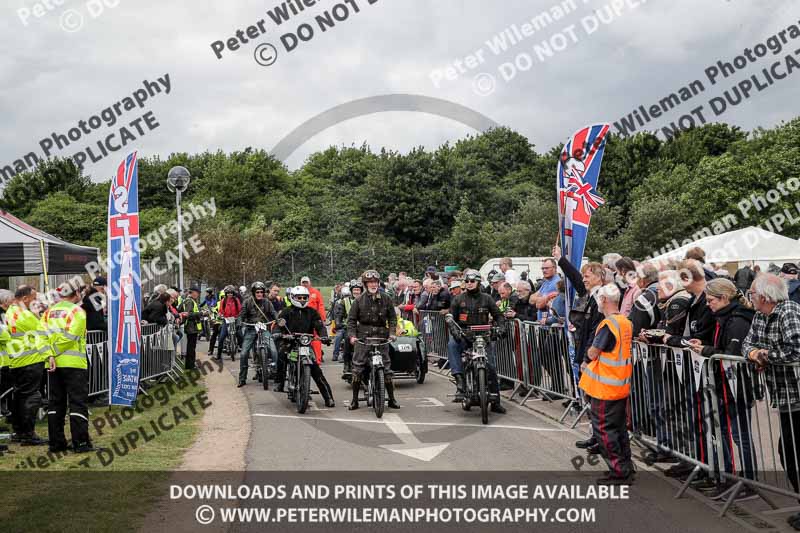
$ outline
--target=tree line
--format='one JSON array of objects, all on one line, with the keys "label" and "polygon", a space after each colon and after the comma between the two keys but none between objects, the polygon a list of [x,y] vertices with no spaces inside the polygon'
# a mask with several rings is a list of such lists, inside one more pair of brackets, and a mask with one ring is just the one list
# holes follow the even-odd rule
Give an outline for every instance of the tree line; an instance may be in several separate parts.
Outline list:
[{"label": "tree line", "polygon": [[[139,158],[140,229],[143,235],[175,219],[175,200],[164,184],[168,170],[175,165],[185,165],[194,177],[183,201],[198,203],[214,197],[218,216],[196,222],[192,230],[206,245],[206,250],[186,264],[189,275],[217,285],[238,280],[243,272],[288,282],[306,273],[323,283],[347,278],[368,267],[417,274],[429,264],[477,267],[490,257],[548,255],[557,235],[555,172],[562,145],[540,153],[529,139],[507,128],[499,128],[427,150],[421,146],[405,153],[363,145],[334,147],[310,155],[301,168],[291,171],[264,150],[249,148],[228,154],[221,151],[196,154],[176,153],[163,160],[157,156]],[[585,255],[593,259],[612,250],[641,259],[675,239],[679,242],[731,212],[738,216],[734,229],[762,223],[774,214],[796,208],[794,195],[783,196],[765,209],[742,216],[736,203],[800,174],[800,122],[800,117],[775,127],[747,132],[726,124],[710,124],[680,132],[664,142],[652,133],[608,137],[598,190],[606,201],[593,218]],[[105,248],[109,180],[97,182],[80,172],[70,160],[54,159],[41,163],[34,171],[17,174],[6,186],[0,206],[31,224],[71,242]],[[793,238],[800,236],[800,226],[787,226],[782,233]],[[177,244],[172,236],[161,251]],[[149,248],[144,257],[160,253]]]}]

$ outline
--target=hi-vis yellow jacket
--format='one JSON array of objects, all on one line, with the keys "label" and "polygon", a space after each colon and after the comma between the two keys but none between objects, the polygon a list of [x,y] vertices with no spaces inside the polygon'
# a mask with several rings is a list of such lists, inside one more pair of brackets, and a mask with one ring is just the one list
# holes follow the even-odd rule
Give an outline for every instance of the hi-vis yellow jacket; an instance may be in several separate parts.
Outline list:
[{"label": "hi-vis yellow jacket", "polygon": [[86,315],[81,306],[67,301],[60,301],[52,306],[43,314],[42,323],[48,332],[51,351],[48,356],[55,356],[56,368],[69,368],[88,369],[88,363],[86,349]]},{"label": "hi-vis yellow jacket", "polygon": [[6,345],[6,355],[10,360],[9,367],[14,368],[20,368],[45,361],[49,356],[50,351],[48,335],[45,328],[33,312],[15,303],[10,306],[5,314],[10,338]]}]

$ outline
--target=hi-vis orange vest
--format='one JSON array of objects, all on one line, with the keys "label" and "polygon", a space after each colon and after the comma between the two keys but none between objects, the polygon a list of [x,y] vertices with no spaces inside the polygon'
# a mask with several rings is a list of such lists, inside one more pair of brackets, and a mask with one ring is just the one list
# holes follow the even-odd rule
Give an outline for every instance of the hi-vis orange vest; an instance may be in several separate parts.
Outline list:
[{"label": "hi-vis orange vest", "polygon": [[630,385],[632,370],[631,352],[632,348],[632,323],[624,315],[616,314],[604,319],[597,328],[598,333],[603,326],[608,327],[616,341],[613,349],[609,352],[601,352],[598,358],[588,364],[582,375],[579,385],[590,397],[603,400],[616,400],[626,398],[630,395]]}]

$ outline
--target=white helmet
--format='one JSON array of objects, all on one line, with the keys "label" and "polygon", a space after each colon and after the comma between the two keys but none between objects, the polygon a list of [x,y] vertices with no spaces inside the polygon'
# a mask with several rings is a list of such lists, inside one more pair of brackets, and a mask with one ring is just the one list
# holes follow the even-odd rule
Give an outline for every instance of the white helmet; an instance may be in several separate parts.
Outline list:
[{"label": "white helmet", "polygon": [[350,286],[346,286],[341,288],[340,295],[342,297],[349,297],[351,294],[349,287]]},{"label": "white helmet", "polygon": [[247,287],[243,285],[239,287],[239,292],[243,295],[247,293]]},{"label": "white helmet", "polygon": [[293,306],[300,308],[305,308],[308,304],[310,294],[307,288],[302,286],[297,286],[292,289],[290,297],[290,300]]}]

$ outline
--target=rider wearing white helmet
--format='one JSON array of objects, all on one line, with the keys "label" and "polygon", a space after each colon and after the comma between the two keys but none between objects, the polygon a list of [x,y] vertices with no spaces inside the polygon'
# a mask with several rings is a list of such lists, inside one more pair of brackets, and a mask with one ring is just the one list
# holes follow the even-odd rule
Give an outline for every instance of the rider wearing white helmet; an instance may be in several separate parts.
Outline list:
[{"label": "rider wearing white helmet", "polygon": [[[292,305],[279,312],[278,319],[285,319],[285,329],[292,333],[298,333],[315,334],[329,344],[330,340],[327,335],[327,331],[317,310],[308,306],[310,294],[307,288],[300,286],[292,288],[290,299]],[[335,405],[331,388],[315,358],[312,358],[311,374],[325,402],[325,407],[334,407]],[[275,392],[283,392],[286,373],[287,353],[283,346],[287,346],[282,342],[278,360]]]}]

